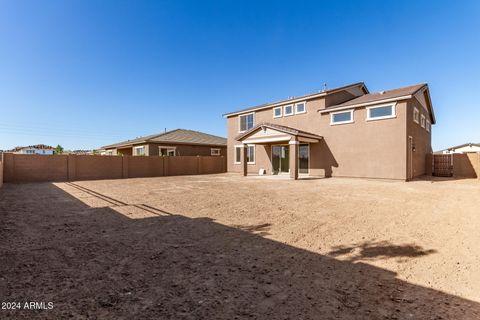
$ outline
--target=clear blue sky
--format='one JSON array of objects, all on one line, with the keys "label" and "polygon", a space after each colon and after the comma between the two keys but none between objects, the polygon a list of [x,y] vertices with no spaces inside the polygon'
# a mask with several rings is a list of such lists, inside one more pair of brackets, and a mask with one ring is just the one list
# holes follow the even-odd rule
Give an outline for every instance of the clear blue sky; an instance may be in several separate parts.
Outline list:
[{"label": "clear blue sky", "polygon": [[437,149],[466,142],[480,142],[480,33],[480,1],[474,1],[205,1],[126,1],[46,0],[42,1],[0,0],[0,149],[39,143],[60,144],[69,149],[89,149],[139,136],[176,128],[188,128],[222,135],[226,135],[226,122],[222,117],[223,113],[258,104],[317,91],[326,83],[333,87],[364,80],[371,92],[428,81],[438,122],[433,129],[433,148]]}]

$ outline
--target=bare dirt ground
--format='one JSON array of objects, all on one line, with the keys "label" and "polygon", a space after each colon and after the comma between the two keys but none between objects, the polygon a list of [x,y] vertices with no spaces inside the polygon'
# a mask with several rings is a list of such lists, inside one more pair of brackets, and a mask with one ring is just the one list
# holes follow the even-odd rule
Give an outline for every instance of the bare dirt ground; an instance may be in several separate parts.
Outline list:
[{"label": "bare dirt ground", "polygon": [[0,318],[89,319],[480,319],[480,184],[478,180],[396,182],[348,179],[326,179],[295,181],[250,177],[224,174],[220,175],[89,181],[71,183],[7,184],[0,191],[0,297],[2,302],[53,301],[52,310],[0,310]]}]

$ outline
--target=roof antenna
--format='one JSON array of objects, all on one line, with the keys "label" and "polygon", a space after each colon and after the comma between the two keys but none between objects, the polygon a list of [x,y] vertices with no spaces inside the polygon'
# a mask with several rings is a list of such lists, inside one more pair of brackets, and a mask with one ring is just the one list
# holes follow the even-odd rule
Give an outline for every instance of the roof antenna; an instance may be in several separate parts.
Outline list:
[{"label": "roof antenna", "polygon": [[324,83],[324,87],[323,92],[326,92],[327,90],[327,83]]},{"label": "roof antenna", "polygon": [[167,131],[166,126],[164,129],[164,133],[168,132]]}]

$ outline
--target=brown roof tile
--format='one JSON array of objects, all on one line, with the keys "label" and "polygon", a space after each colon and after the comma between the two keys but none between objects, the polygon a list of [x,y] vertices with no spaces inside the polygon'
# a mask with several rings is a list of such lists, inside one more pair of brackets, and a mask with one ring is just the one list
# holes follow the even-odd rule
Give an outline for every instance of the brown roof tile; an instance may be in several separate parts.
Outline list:
[{"label": "brown roof tile", "polygon": [[167,143],[176,144],[174,143],[183,144],[202,145],[223,146],[227,146],[227,139],[225,138],[197,131],[182,129],[174,130],[156,134],[125,141],[118,143],[102,147],[102,148],[109,149],[122,146],[127,146],[135,144],[144,143]]}]

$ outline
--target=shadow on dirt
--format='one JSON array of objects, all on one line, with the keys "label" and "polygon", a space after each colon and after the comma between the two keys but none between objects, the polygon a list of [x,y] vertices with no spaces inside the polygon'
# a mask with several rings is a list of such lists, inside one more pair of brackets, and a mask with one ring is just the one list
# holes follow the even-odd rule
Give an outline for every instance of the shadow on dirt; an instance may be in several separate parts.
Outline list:
[{"label": "shadow on dirt", "polygon": [[342,256],[346,256],[346,260],[352,261],[365,260],[376,260],[394,258],[415,258],[435,253],[438,251],[431,249],[425,250],[420,246],[412,244],[395,245],[387,241],[381,241],[377,242],[366,242],[345,246],[340,246],[334,247],[332,251],[327,254],[335,257]]},{"label": "shadow on dirt", "polygon": [[[110,198],[111,207],[92,208],[50,183],[7,185],[0,191],[0,237],[1,241],[0,286],[3,301],[50,301],[55,304],[53,310],[1,310],[1,318],[47,319],[58,318],[93,319],[372,319],[480,319],[480,304],[446,293],[397,279],[395,273],[360,262],[342,261],[264,238],[256,233],[267,232],[269,225],[234,227],[225,226],[207,218],[190,218],[180,215],[162,214],[162,208],[146,207],[159,215],[142,219],[130,219],[116,211],[125,202]],[[362,257],[419,256],[434,252],[414,246],[407,247],[379,243],[359,245]],[[339,255],[352,249],[339,247],[333,254]],[[126,204],[138,210],[139,204]]]},{"label": "shadow on dirt", "polygon": [[272,224],[268,223],[263,223],[265,224],[251,225],[234,225],[232,226],[233,228],[252,233],[261,236],[266,236],[271,234],[267,231],[271,229]]}]

